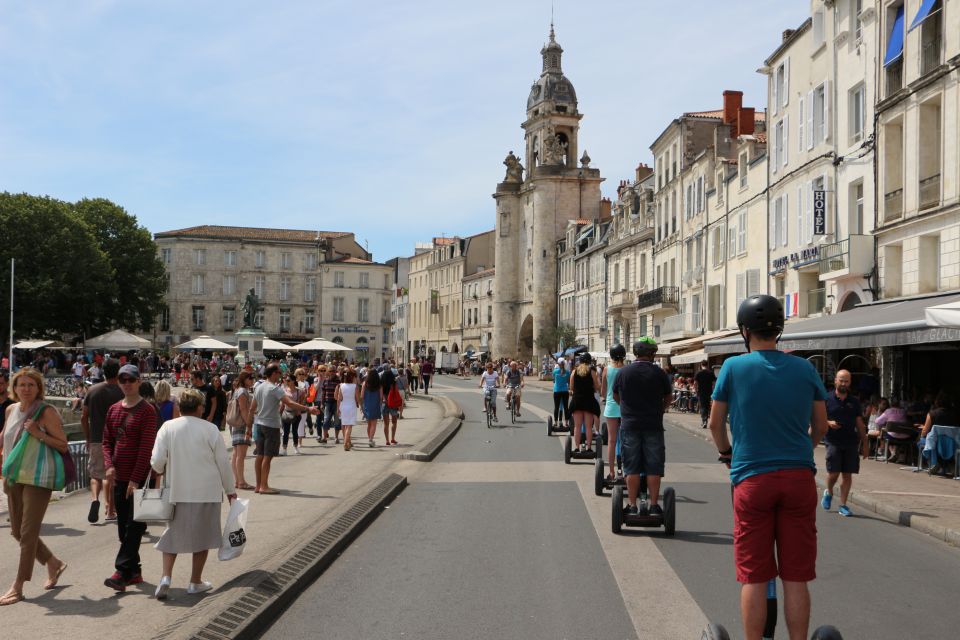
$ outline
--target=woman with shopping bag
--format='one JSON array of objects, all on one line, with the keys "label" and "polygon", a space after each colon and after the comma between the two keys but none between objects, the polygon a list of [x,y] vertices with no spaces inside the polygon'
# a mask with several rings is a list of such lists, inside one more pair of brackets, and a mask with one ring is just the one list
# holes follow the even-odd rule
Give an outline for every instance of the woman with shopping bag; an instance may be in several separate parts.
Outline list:
[{"label": "woman with shopping bag", "polygon": [[3,489],[7,495],[11,534],[19,542],[20,554],[17,575],[11,587],[0,599],[0,607],[23,601],[23,584],[31,580],[34,562],[46,566],[48,578],[43,587],[48,590],[55,588],[68,564],[55,556],[39,537],[43,519],[53,491],[62,489],[66,480],[62,454],[69,455],[67,440],[58,411],[44,403],[45,388],[43,376],[35,369],[28,367],[19,371],[12,377],[10,395],[14,403],[6,407],[3,436]]},{"label": "woman with shopping bag", "polygon": [[192,553],[192,571],[187,593],[196,594],[211,590],[214,585],[203,580],[202,575],[209,549],[218,549],[221,545],[221,505],[224,493],[232,504],[237,497],[225,443],[217,427],[203,418],[204,397],[198,390],[188,389],[180,394],[179,402],[181,417],[167,422],[157,435],[151,458],[151,466],[156,474],[164,474],[169,493],[169,501],[176,505],[174,516],[154,547],[163,553],[162,576],[155,593],[156,600],[166,600],[171,583],[173,567],[178,553]]}]

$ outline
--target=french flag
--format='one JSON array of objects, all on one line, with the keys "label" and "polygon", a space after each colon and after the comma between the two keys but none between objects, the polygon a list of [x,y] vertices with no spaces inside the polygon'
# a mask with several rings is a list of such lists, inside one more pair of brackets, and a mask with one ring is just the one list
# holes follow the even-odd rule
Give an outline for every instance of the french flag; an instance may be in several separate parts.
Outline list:
[{"label": "french flag", "polygon": [[790,318],[799,315],[799,293],[791,293],[785,295],[785,317]]}]

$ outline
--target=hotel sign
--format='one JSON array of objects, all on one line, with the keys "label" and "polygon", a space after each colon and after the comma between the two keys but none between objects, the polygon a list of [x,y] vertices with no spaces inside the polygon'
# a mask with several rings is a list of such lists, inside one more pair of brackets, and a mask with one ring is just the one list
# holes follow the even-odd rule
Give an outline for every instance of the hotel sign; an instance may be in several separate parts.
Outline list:
[{"label": "hotel sign", "polygon": [[813,193],[813,235],[818,236],[822,236],[826,234],[826,206],[825,191],[816,189]]},{"label": "hotel sign", "polygon": [[814,246],[774,259],[771,263],[772,271],[780,271],[785,269],[789,266],[797,266],[810,263],[819,259],[819,246]]}]

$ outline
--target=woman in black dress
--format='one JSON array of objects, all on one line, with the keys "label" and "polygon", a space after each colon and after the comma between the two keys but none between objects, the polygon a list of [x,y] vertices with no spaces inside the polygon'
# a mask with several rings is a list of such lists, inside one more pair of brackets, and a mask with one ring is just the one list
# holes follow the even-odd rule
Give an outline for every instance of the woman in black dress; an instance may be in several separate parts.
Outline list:
[{"label": "woman in black dress", "polygon": [[[592,363],[592,358],[587,352],[580,356],[580,362],[574,369],[570,377],[570,384],[571,400],[569,408],[573,418],[574,427],[573,436],[576,447],[581,450],[591,450],[594,425],[599,422],[600,408],[595,394],[600,387],[596,368]],[[586,443],[581,442],[581,425],[585,425]]]}]

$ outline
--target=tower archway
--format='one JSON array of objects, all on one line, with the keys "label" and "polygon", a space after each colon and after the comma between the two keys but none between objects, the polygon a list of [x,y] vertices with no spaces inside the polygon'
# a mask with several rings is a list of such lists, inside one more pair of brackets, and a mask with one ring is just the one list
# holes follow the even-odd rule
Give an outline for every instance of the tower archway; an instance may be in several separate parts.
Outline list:
[{"label": "tower archway", "polygon": [[533,316],[528,314],[521,325],[518,338],[518,356],[522,361],[532,360],[533,354]]}]

